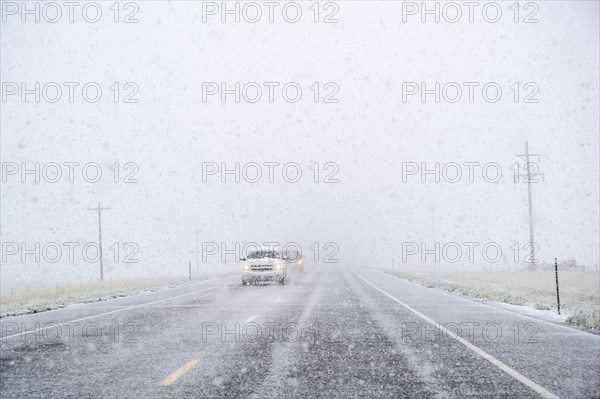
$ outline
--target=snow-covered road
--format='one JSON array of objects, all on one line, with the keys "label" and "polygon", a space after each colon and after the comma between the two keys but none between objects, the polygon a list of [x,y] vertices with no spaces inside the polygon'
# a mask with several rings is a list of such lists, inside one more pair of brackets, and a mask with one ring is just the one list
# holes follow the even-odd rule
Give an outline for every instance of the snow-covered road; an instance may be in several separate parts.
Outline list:
[{"label": "snow-covered road", "polygon": [[341,266],[309,270],[303,274],[292,274],[289,284],[242,287],[236,276],[101,302],[76,305],[42,313],[1,319],[2,343],[0,370],[0,388],[3,397],[151,398],[226,397],[286,398],[335,397],[419,397],[428,398],[535,397],[600,398],[600,336],[518,314],[413,284],[372,269],[348,270]]}]

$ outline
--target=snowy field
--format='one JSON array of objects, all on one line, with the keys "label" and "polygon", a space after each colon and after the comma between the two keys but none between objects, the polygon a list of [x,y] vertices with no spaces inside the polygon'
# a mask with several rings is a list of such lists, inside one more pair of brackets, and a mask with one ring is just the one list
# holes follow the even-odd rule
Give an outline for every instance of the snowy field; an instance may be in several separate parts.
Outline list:
[{"label": "snowy field", "polygon": [[[556,313],[556,292],[554,271],[500,270],[499,271],[444,267],[403,267],[385,271],[393,275],[431,287],[487,301],[495,301],[535,309],[540,316]],[[600,331],[600,276],[599,272],[559,271],[559,278],[561,309],[561,317],[556,319],[590,330]]]},{"label": "snowy field", "polygon": [[0,300],[0,317],[39,312],[63,307],[70,304],[99,301],[117,297],[133,295],[146,291],[153,291],[196,282],[208,279],[224,277],[233,273],[222,273],[220,274],[194,275],[191,280],[185,277],[163,277],[143,279],[130,279],[102,281],[98,281],[88,284],[76,284],[56,285],[50,289],[44,289],[24,290],[13,294],[3,291]]}]

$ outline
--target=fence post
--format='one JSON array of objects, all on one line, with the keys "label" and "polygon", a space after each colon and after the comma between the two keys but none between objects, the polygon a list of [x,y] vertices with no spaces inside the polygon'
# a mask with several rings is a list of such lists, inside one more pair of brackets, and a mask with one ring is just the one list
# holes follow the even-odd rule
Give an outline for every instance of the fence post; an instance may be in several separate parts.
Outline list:
[{"label": "fence post", "polygon": [[191,259],[189,262],[189,268],[188,266],[189,272],[189,280],[192,280],[191,264]]},{"label": "fence post", "polygon": [[558,270],[557,258],[555,258],[555,274],[556,286],[557,304],[558,313],[560,316],[560,304],[559,289]]}]

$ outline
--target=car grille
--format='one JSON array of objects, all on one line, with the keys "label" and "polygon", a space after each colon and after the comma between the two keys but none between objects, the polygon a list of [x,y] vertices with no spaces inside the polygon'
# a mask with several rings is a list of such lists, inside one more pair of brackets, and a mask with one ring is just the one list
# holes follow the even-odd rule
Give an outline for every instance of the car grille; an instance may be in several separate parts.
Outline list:
[{"label": "car grille", "polygon": [[251,265],[251,271],[271,271],[273,270],[273,266],[271,265]]}]

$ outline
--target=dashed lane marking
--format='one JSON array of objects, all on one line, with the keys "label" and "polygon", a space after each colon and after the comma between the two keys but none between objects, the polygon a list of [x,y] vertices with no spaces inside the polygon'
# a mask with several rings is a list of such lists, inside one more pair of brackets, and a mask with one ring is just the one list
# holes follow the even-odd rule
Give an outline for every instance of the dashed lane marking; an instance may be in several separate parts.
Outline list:
[{"label": "dashed lane marking", "polygon": [[162,386],[168,386],[170,385],[177,380],[197,364],[200,362],[194,358],[186,363],[181,367],[177,370],[161,381],[160,384]]}]

